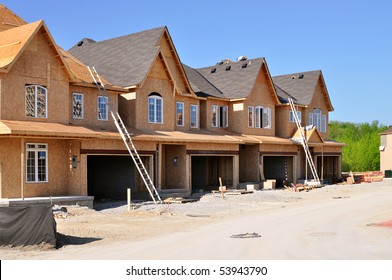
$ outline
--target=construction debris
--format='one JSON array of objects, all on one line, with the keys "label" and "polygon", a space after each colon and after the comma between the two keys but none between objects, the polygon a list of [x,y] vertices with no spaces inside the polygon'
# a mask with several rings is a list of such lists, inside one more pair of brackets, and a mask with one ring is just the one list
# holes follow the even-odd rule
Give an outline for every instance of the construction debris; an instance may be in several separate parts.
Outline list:
[{"label": "construction debris", "polygon": [[237,195],[248,194],[253,193],[253,190],[237,189],[230,189],[226,190],[223,191],[222,189],[222,191],[212,190],[212,193],[223,193],[229,195]]},{"label": "construction debris", "polygon": [[192,198],[176,197],[169,197],[164,200],[163,203],[168,204],[180,204],[194,202],[199,201],[196,199]]},{"label": "construction debris", "polygon": [[232,235],[231,238],[260,238],[261,236],[260,234],[256,233],[243,233],[245,234],[240,234]]}]

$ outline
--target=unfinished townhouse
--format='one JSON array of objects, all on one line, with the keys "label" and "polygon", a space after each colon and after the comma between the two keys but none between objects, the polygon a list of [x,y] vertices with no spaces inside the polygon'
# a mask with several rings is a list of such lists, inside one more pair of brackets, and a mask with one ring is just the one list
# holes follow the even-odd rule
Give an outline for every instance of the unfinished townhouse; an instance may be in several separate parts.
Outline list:
[{"label": "unfinished townhouse", "polygon": [[[275,179],[279,187],[308,177],[304,153],[296,138],[298,131],[287,99],[293,98],[303,126],[307,126],[306,135],[321,178],[331,180],[340,176],[342,144],[328,140],[328,113],[333,110],[321,71],[316,71],[271,77],[265,58],[248,59],[242,56],[236,61],[224,60],[207,67],[195,69],[181,63],[167,26],[98,42],[85,38],[80,41],[67,52],[57,46],[43,21],[28,24],[1,5],[0,52],[0,198],[21,198],[43,196],[85,196],[86,200],[97,199],[122,199],[126,197],[126,189],[131,187],[133,198],[148,198],[148,193],[126,148],[109,114],[110,109],[118,110],[137,150],[154,184],[162,196],[187,195],[193,191],[217,189],[221,179],[223,186],[237,188],[244,184],[260,185],[265,179]],[[86,65],[94,66],[102,76],[114,108],[108,108],[106,96],[102,96],[93,82]]]},{"label": "unfinished townhouse", "polygon": [[[0,198],[14,199],[15,198],[73,196],[78,196],[79,202],[91,205],[93,197],[87,197],[87,158],[83,153],[83,149],[93,147],[103,149],[108,145],[117,145],[122,148],[120,139],[113,123],[109,121],[106,102],[94,85],[85,65],[57,46],[44,22],[40,21],[29,24],[0,4],[0,170]],[[122,88],[108,86],[110,96],[117,105],[118,95],[125,92]]]}]

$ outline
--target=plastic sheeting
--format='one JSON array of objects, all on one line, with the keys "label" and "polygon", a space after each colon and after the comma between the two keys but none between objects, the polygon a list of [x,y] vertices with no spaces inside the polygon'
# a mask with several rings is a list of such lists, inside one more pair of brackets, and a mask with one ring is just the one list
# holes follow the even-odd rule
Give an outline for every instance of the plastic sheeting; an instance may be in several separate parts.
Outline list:
[{"label": "plastic sheeting", "polygon": [[31,245],[37,245],[44,243],[56,246],[56,223],[52,211],[52,205],[39,205],[37,206],[22,206],[0,207],[0,245],[26,246]]}]

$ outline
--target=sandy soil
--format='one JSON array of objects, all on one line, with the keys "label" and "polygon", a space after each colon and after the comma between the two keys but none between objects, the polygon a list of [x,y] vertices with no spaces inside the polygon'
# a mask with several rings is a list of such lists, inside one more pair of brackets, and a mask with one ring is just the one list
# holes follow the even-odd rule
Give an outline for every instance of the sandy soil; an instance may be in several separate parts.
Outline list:
[{"label": "sandy soil", "polygon": [[[257,191],[251,194],[235,195],[225,195],[224,200],[220,194],[204,193],[197,196],[199,200],[193,203],[156,205],[152,204],[135,203],[132,210],[128,212],[125,202],[107,203],[100,203],[93,209],[75,206],[67,206],[68,214],[66,218],[57,217],[58,245],[57,249],[40,246],[12,248],[6,247],[0,248],[0,259],[7,259],[392,259],[392,228],[371,226],[374,223],[392,220],[392,180],[387,179],[382,182],[353,185],[334,185],[312,190],[308,192],[293,192],[285,190]],[[242,234],[251,234],[243,237],[256,237],[243,239],[234,237]]]}]

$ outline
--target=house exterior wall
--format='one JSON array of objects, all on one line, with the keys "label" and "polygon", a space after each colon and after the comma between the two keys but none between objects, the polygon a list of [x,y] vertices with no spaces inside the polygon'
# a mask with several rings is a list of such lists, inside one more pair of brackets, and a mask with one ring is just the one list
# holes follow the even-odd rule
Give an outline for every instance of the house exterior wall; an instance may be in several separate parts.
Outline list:
[{"label": "house exterior wall", "polygon": [[[64,106],[64,100],[68,100],[69,82],[67,75],[62,65],[53,48],[48,45],[48,39],[39,31],[22,53],[9,72],[2,80],[2,102],[1,119],[33,121],[47,122],[68,123],[69,108]],[[26,116],[25,107],[25,86],[30,84],[44,86],[47,90],[47,118],[34,118]]]},{"label": "house exterior wall", "polygon": [[[33,197],[38,196],[60,196],[69,194],[68,186],[69,186],[70,171],[69,140],[61,140],[24,138],[2,138],[0,141],[0,163],[2,167],[1,190],[2,198]],[[47,174],[48,182],[36,183],[30,183],[26,182],[26,143],[47,144],[48,148],[48,172]]]},{"label": "house exterior wall", "polygon": [[392,170],[392,134],[383,134],[385,135],[381,135],[381,145],[385,147],[386,148],[382,151],[380,151],[380,170],[383,171],[388,170]]},{"label": "house exterior wall", "polygon": [[[275,136],[275,101],[273,100],[271,91],[268,85],[268,81],[262,71],[260,71],[257,77],[256,81],[250,94],[243,102],[234,102],[230,108],[230,113],[232,122],[229,125],[230,129],[235,132],[254,135]],[[259,106],[264,108],[268,108],[271,110],[270,119],[270,128],[254,128],[249,127],[248,122],[248,107],[250,106],[254,107]]]},{"label": "house exterior wall", "polygon": [[[92,127],[102,129],[117,131],[109,110],[108,113],[108,120],[98,120],[98,100],[99,92],[96,88],[86,87],[71,85],[67,99],[69,106],[68,111],[69,109],[69,123],[74,125]],[[72,107],[73,105],[72,100],[74,92],[75,93],[83,94],[83,119],[73,118],[73,112]],[[112,106],[115,107],[111,109],[117,110],[118,102],[118,94],[108,91],[109,97],[113,102]]]}]

